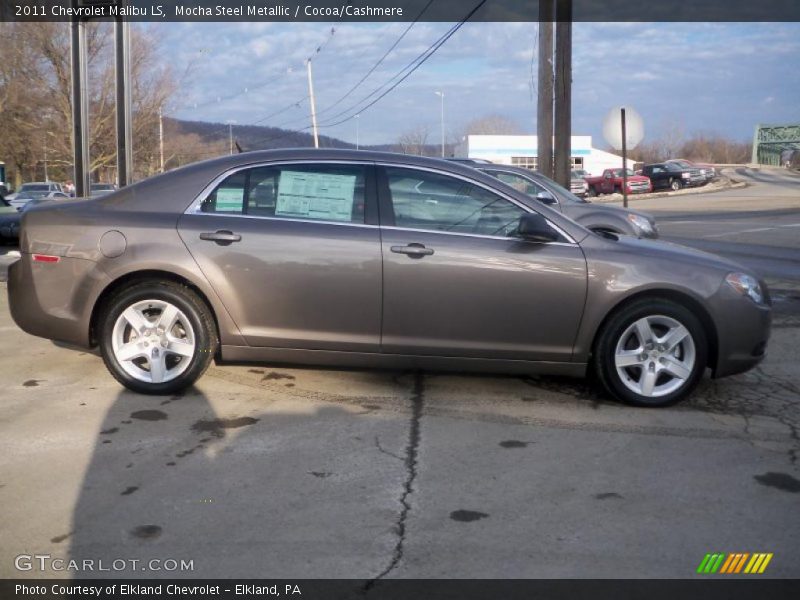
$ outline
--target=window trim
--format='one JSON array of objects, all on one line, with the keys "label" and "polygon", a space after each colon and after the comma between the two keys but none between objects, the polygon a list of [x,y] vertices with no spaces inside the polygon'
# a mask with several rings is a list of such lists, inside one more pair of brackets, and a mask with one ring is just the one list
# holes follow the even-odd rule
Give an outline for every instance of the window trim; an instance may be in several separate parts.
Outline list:
[{"label": "window trim", "polygon": [[[283,160],[271,162],[255,163],[233,167],[228,169],[216,177],[207,185],[203,189],[183,212],[184,215],[196,215],[212,217],[219,217],[272,220],[277,221],[305,223],[312,223],[367,228],[378,228],[380,223],[374,169],[375,165],[374,161],[349,161],[302,159],[300,160]],[[223,181],[241,171],[246,171],[246,182],[249,183],[251,170],[264,167],[279,167],[287,165],[326,165],[361,166],[365,167],[365,206],[364,223],[283,217],[279,216],[253,215],[248,214],[245,206],[241,214],[231,213],[213,213],[201,211],[201,206]],[[376,223],[369,223],[372,219]]]},{"label": "window trim", "polygon": [[[425,166],[382,160],[345,160],[295,159],[257,162],[231,167],[210,181],[182,213],[209,217],[260,219],[288,222],[311,223],[375,229],[379,228],[426,233],[453,235],[520,242],[524,239],[431,230],[416,230],[395,227],[391,199],[385,167],[393,167],[424,171],[459,179],[480,187],[513,203],[526,212],[540,214],[545,218],[549,226],[556,230],[568,242],[550,242],[546,245],[579,246],[572,236],[546,216],[509,195],[482,182],[452,171]],[[264,167],[290,165],[361,165],[367,167],[367,180],[365,184],[365,223],[350,223],[338,221],[328,221],[227,213],[206,213],[200,211],[200,206],[224,179],[242,170]],[[374,223],[366,222],[374,211]],[[368,212],[371,204],[373,208]]]}]

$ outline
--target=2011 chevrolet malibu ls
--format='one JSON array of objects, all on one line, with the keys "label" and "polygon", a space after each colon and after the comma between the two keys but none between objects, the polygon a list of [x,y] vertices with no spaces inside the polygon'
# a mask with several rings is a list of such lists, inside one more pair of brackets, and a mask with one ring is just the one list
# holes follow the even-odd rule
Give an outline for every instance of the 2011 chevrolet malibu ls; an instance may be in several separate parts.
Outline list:
[{"label": "2011 chevrolet malibu ls", "polygon": [[99,346],[106,367],[119,382],[136,392],[168,394],[193,384],[213,360],[224,363],[269,363],[572,375],[593,374],[610,394],[633,405],[664,406],[685,397],[708,368],[718,377],[749,370],[764,357],[772,313],[766,288],[746,269],[717,257],[666,243],[592,232],[535,199],[472,167],[439,160],[361,151],[289,150],[245,153],[186,166],[95,199],[66,201],[31,209],[23,217],[19,260],[10,267],[8,289],[13,320],[28,333],[84,347]]}]

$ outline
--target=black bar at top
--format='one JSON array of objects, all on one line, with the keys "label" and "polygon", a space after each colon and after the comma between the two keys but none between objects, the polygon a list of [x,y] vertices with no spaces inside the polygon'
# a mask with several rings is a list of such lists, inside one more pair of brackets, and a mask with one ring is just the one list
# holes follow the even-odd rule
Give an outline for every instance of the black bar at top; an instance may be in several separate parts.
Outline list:
[{"label": "black bar at top", "polygon": [[[188,21],[231,22],[237,21],[292,22],[409,22],[417,19],[429,0],[129,0],[126,20],[150,22]],[[572,21],[579,22],[800,22],[800,0],[574,0]],[[0,4],[0,21],[68,21],[73,17],[60,9],[69,7],[72,0],[3,0]],[[534,22],[538,20],[538,0],[487,0],[470,21],[497,22]],[[435,0],[419,19],[424,22],[456,22],[480,2],[476,0]],[[111,9],[118,3],[113,0],[78,0],[89,11],[83,15],[97,18],[117,16]]]}]

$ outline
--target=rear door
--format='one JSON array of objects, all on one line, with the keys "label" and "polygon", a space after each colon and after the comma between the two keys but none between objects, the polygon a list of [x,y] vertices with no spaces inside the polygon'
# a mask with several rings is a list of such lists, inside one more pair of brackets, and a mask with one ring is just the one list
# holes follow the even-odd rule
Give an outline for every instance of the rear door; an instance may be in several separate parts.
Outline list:
[{"label": "rear door", "polygon": [[178,221],[180,234],[203,273],[217,292],[248,343],[253,346],[372,352],[379,352],[381,305],[381,252],[375,195],[374,168],[370,163],[280,163],[253,167],[227,174]]},{"label": "rear door", "polygon": [[379,171],[384,277],[382,352],[404,354],[551,361],[570,361],[575,337],[583,311],[587,284],[586,260],[580,247],[563,235],[560,242],[549,244],[527,242],[516,237],[517,223],[526,209],[482,185],[460,177],[424,169],[388,166]]}]

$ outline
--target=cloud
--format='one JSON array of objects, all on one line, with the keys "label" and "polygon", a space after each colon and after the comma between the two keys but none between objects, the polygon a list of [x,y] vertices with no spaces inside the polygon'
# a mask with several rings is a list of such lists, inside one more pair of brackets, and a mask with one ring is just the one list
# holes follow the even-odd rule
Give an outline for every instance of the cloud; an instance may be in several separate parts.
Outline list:
[{"label": "cloud", "polygon": [[[537,25],[533,23],[467,23],[424,64],[370,109],[362,108],[398,79],[404,68],[449,30],[451,23],[390,23],[229,23],[153,24],[163,32],[164,55],[180,70],[190,64],[195,66],[174,110],[175,116],[192,119],[254,123],[282,110],[261,124],[302,128],[309,124],[305,60],[312,56],[317,104],[324,133],[354,140],[355,121],[333,124],[360,111],[360,136],[362,143],[392,142],[407,128],[422,124],[438,130],[440,113],[434,90],[444,90],[446,128],[454,133],[470,119],[492,113],[503,113],[534,132],[536,104],[531,92],[536,86]],[[631,104],[642,114],[650,136],[675,122],[688,130],[713,130],[735,138],[748,138],[756,122],[797,121],[800,79],[787,76],[787,60],[800,55],[800,24],[612,23],[576,23],[573,28],[573,129],[576,134],[600,135],[602,117],[612,105]],[[403,34],[404,38],[364,82],[342,99]]]}]

